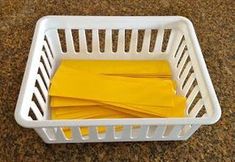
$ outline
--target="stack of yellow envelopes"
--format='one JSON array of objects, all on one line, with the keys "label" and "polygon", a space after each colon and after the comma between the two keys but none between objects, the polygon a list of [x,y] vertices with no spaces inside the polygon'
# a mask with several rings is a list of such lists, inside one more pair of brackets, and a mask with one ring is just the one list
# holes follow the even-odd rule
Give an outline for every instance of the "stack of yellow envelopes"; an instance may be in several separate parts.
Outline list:
[{"label": "stack of yellow envelopes", "polygon": [[[114,60],[94,60],[90,61],[86,60],[62,60],[62,61],[52,80],[50,90],[50,102],[52,119],[56,120],[63,119],[91,119],[114,118],[143,118],[166,117],[181,117],[185,116],[186,101],[185,97],[176,95],[176,83],[172,80],[170,67],[167,61],[159,60],[152,61],[146,60],[142,61]],[[81,134],[85,135],[87,134],[87,130],[83,129]],[[65,133],[69,136],[70,130],[64,129]],[[102,127],[97,131],[103,132],[106,130]]]}]

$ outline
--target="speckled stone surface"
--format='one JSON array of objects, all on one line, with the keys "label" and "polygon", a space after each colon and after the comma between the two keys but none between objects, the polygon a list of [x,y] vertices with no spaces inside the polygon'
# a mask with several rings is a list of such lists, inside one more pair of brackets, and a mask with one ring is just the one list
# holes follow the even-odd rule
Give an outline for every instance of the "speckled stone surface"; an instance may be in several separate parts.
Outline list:
[{"label": "speckled stone surface", "polygon": [[[235,73],[235,43],[234,26],[235,18],[234,16],[235,4],[233,0],[210,1],[187,1],[179,0],[174,2],[169,0],[153,1],[142,0],[132,1],[100,1],[96,0],[92,1],[71,1],[33,0],[29,1],[7,0],[9,1],[0,0],[0,162],[6,162],[23,161],[28,162],[39,161],[64,161],[68,162],[73,161],[214,161],[235,161],[235,130],[235,116],[234,112],[235,108],[234,102],[235,96]],[[48,145],[42,142],[38,135],[31,129],[26,129],[18,126],[14,119],[14,111],[28,55],[36,21],[44,15],[178,15],[185,16],[192,20],[195,27],[202,50],[206,62],[223,111],[221,120],[214,125],[201,127],[188,141],[176,142],[149,142],[127,143],[70,144],[66,144]]]}]

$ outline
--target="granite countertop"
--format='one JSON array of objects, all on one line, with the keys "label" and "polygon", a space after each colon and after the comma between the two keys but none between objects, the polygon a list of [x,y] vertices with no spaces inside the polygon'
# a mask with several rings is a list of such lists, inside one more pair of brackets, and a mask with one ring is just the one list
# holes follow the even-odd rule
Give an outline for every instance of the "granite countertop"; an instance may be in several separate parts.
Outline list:
[{"label": "granite countertop", "polygon": [[[153,1],[140,0],[128,1],[100,1],[96,0],[90,1],[55,1],[51,0],[47,1],[40,0],[24,1],[13,0],[5,1],[0,1],[0,162],[27,161],[92,161],[235,161],[234,117],[235,79],[234,74],[235,70],[234,12],[234,0],[198,1],[188,1],[178,0],[179,1],[162,0],[157,2]],[[14,111],[28,55],[36,21],[44,15],[179,15],[188,17],[193,22],[209,72],[222,108],[222,117],[218,123],[210,126],[202,126],[188,141],[172,142],[152,142],[118,143],[68,144],[46,145],[40,138],[33,130],[20,127],[14,120]]]}]

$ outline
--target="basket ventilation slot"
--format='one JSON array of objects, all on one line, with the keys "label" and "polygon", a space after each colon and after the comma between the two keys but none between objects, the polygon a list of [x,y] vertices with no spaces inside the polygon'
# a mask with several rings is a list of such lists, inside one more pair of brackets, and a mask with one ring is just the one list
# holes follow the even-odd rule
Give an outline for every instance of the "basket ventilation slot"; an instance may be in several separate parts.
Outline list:
[{"label": "basket ventilation slot", "polygon": [[[173,40],[172,30],[170,29],[111,29],[59,29],[56,31],[58,39],[58,43],[61,49],[61,53],[65,54],[88,53],[93,53],[95,54],[104,52],[109,53],[116,53],[120,54],[127,53],[134,53],[132,54],[141,53],[163,53],[171,51],[168,45],[171,39]],[[56,32],[50,32],[55,33]]]}]

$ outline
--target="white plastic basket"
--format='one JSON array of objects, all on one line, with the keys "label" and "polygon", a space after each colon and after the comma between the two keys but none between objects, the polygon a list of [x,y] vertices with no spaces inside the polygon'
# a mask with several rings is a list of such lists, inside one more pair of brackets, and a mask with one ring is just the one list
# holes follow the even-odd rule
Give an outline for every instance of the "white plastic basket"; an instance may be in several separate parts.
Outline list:
[{"label": "white plastic basket", "polygon": [[[15,119],[21,126],[34,129],[43,140],[47,143],[68,143],[91,142],[109,142],[132,141],[183,140],[187,139],[202,125],[215,123],[221,117],[221,110],[202,55],[201,50],[192,24],[187,18],[176,16],[121,17],[123,16],[112,17],[98,16],[47,16],[40,19],[37,23],[26,68],[15,112]],[[173,73],[173,78],[177,83],[177,93],[187,97],[187,110],[188,116],[184,118],[151,118],[129,119],[106,119],[74,120],[50,120],[50,112],[48,92],[50,81],[59,63],[62,58],[86,59],[133,60],[151,60],[164,59],[170,62]],[[72,130],[72,138],[67,139],[63,132],[64,126]],[[82,136],[79,127],[87,127],[89,130],[89,136]],[[96,131],[98,126],[105,126],[108,130],[101,134]],[[119,132],[115,132],[114,126],[123,126],[123,130]],[[59,31],[63,29],[65,39],[60,38]],[[127,33],[131,33],[130,42],[126,41]],[[66,51],[62,51],[62,47],[66,47]],[[132,129],[137,125],[141,127]],[[79,51],[76,50],[79,44]],[[112,38],[117,38],[117,42]],[[141,31],[144,31],[141,36]]]}]

